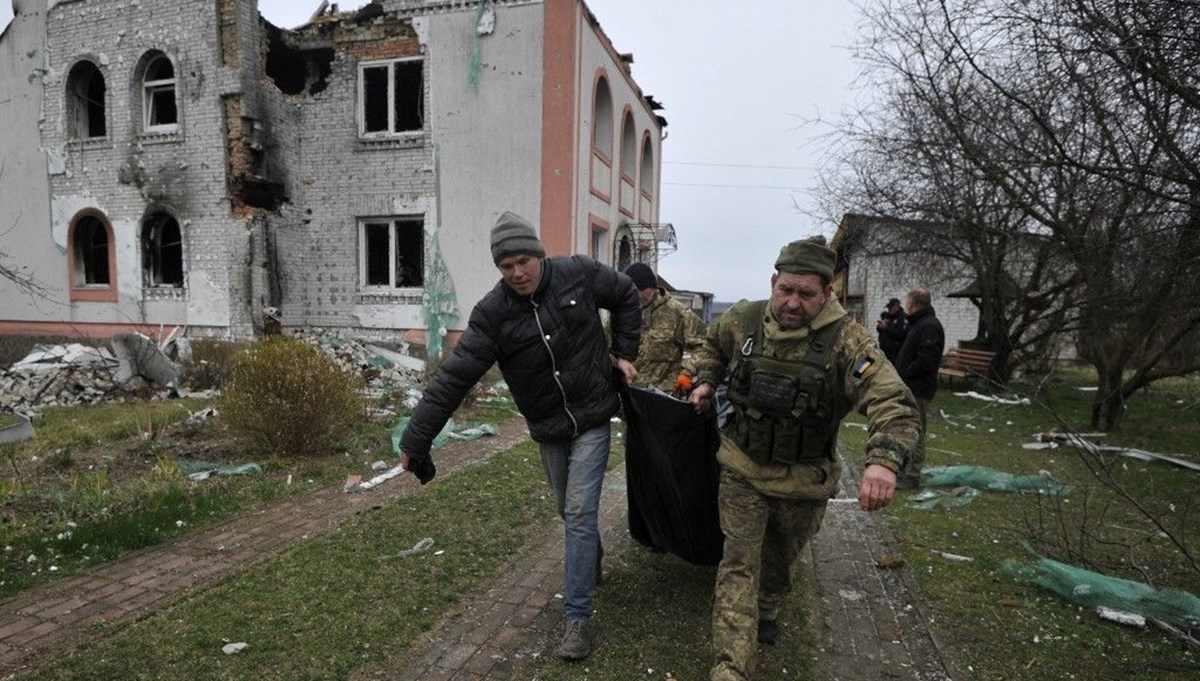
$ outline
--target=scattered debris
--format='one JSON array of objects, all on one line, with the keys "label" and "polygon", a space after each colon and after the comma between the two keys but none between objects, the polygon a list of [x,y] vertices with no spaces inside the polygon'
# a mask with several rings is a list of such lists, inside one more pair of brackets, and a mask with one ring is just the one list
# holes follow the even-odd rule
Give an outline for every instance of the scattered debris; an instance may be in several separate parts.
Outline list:
[{"label": "scattered debris", "polygon": [[933,553],[953,562],[973,562],[974,558],[957,554],[936,550],[932,550]]},{"label": "scattered debris", "polygon": [[1055,481],[1046,470],[1033,475],[1017,475],[981,466],[957,465],[928,468],[925,472],[924,484],[934,487],[958,487],[965,486],[983,490],[1017,492],[1033,492],[1046,495],[1067,495],[1073,490],[1072,486]]},{"label": "scattered debris", "polygon": [[1145,461],[1161,461],[1192,470],[1200,471],[1200,463],[1144,450],[1113,445],[1098,445],[1091,440],[1105,437],[1107,433],[1068,433],[1044,432],[1033,435],[1034,442],[1021,444],[1024,449],[1039,449],[1054,448],[1058,446],[1071,446],[1085,451],[1091,454],[1109,453]]},{"label": "scattered debris", "polygon": [[201,462],[181,460],[176,459],[174,463],[183,474],[193,481],[202,481],[214,475],[241,475],[262,473],[262,467],[256,463],[249,463],[238,465],[224,465],[213,462]]},{"label": "scattered debris", "polygon": [[1146,618],[1141,615],[1117,610],[1104,606],[1097,606],[1097,613],[1101,618],[1123,624],[1143,628],[1146,626]]},{"label": "scattered debris", "polygon": [[[413,545],[411,548],[403,550],[396,554],[388,556],[381,556],[378,560],[387,560],[397,558],[402,558],[407,557],[421,553],[426,552],[434,546],[434,539],[430,537],[425,537]],[[438,554],[443,553],[439,550]]]},{"label": "scattered debris", "polygon": [[889,554],[880,556],[875,559],[876,566],[882,569],[897,569],[906,565],[906,560],[902,554]]},{"label": "scattered debris", "polygon": [[346,480],[343,487],[343,491],[349,493],[357,491],[362,481],[362,475],[354,475],[352,474],[347,476]]},{"label": "scattered debris", "polygon": [[0,414],[0,445],[15,443],[30,439],[34,436],[35,432],[30,419],[20,414],[12,414],[11,417],[14,422],[10,423],[4,420],[4,415]]},{"label": "scattered debris", "polygon": [[[368,490],[376,486],[405,472],[405,470],[402,465],[398,465],[358,485],[358,489]],[[354,491],[356,490],[350,489],[346,491]]]},{"label": "scattered debris", "polygon": [[1030,405],[1032,401],[1028,398],[1007,398],[990,395],[985,395],[972,390],[965,392],[954,392],[954,396],[971,398],[1003,405]]},{"label": "scattered debris", "polygon": [[948,508],[959,507],[969,504],[979,497],[981,493],[978,489],[968,486],[960,486],[951,490],[948,494],[935,490],[929,489],[909,497],[907,505],[911,507],[926,510],[942,507]]},{"label": "scattered debris", "polygon": [[228,655],[236,654],[249,647],[247,643],[243,642],[238,642],[236,643],[228,643],[222,647],[222,652]]}]

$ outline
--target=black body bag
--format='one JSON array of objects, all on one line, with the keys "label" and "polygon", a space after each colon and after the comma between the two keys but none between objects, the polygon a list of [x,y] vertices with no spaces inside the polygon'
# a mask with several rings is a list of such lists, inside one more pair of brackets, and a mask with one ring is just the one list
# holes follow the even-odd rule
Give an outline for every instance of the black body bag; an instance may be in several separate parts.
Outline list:
[{"label": "black body bag", "polygon": [[716,421],[711,415],[698,416],[690,404],[657,391],[623,386],[621,391],[626,427],[626,464],[629,530],[634,540],[648,547],[669,552],[693,564],[714,566],[720,562],[723,545],[718,509],[719,466],[715,456],[720,444]]}]

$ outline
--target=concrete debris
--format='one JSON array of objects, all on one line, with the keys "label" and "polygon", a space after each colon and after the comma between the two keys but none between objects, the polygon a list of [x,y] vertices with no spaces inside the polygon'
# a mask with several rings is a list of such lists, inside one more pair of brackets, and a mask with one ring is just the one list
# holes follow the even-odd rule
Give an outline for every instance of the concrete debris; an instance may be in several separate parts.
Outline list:
[{"label": "concrete debris", "polygon": [[238,642],[236,643],[228,643],[222,647],[222,652],[228,655],[236,654],[249,647],[247,643],[243,642]]},{"label": "concrete debris", "polygon": [[[99,403],[118,398],[126,391],[148,387],[158,390],[157,398],[181,395],[204,398],[216,396],[212,391],[188,392],[179,385],[185,379],[175,361],[183,361],[191,356],[192,344],[175,329],[161,347],[151,338],[138,334],[118,334],[111,339],[112,350],[75,343],[51,346],[40,345],[7,369],[0,369],[0,412],[13,412],[36,418],[39,410],[48,407]],[[420,382],[424,369],[424,361],[357,340],[341,338],[335,334],[308,334],[301,337],[322,349],[343,369],[361,375],[368,382],[364,393],[370,398],[383,400],[400,390],[408,407],[414,407],[421,393],[415,386]],[[214,414],[205,414],[199,418],[208,418]]]}]

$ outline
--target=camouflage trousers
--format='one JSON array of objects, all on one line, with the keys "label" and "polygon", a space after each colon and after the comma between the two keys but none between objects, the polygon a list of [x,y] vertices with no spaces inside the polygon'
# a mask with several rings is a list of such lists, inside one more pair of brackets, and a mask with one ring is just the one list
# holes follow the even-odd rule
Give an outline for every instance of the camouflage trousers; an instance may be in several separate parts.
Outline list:
[{"label": "camouflage trousers", "polygon": [[912,451],[904,469],[903,474],[907,476],[920,477],[925,459],[926,445],[927,416],[929,400],[921,397],[914,397],[918,410],[920,428],[916,445]]},{"label": "camouflage trousers", "polygon": [[719,491],[720,523],[725,536],[723,556],[718,570],[715,588],[712,633],[716,664],[711,672],[711,681],[744,681],[752,675],[757,649],[757,624],[759,619],[776,619],[781,605],[792,589],[791,568],[803,547],[819,529],[827,502],[764,496],[742,477],[722,468]]}]

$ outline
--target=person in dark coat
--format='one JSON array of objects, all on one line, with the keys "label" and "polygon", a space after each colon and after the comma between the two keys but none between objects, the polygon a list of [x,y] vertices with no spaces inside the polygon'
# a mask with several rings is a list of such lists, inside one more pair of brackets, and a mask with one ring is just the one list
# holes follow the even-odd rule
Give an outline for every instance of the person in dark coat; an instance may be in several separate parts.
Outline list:
[{"label": "person in dark coat", "polygon": [[895,364],[897,354],[903,344],[907,333],[908,325],[907,316],[899,299],[891,297],[876,324],[879,345],[888,360]]},{"label": "person in dark coat", "polygon": [[[430,455],[431,444],[471,388],[497,363],[519,410],[526,419],[532,439],[539,443],[544,469],[565,526],[565,563],[564,590],[566,628],[558,654],[567,659],[583,659],[592,648],[589,623],[602,555],[598,526],[599,501],[611,443],[610,419],[619,409],[619,398],[612,371],[614,364],[628,384],[634,381],[641,328],[641,307],[633,281],[626,275],[583,255],[548,258],[533,226],[522,217],[506,211],[491,230],[491,253],[503,279],[475,305],[459,342],[425,390],[401,439],[402,465],[426,484],[437,472]],[[610,349],[598,310],[610,310],[612,344]]]},{"label": "person in dark coat", "polygon": [[936,316],[928,289],[916,288],[907,295],[906,306],[908,321],[908,331],[903,344],[897,354],[894,364],[900,376],[914,395],[919,409],[920,431],[918,442],[897,485],[897,489],[915,489],[920,487],[920,476],[925,456],[927,412],[928,404],[934,397],[938,384],[938,372],[945,343],[944,329]]}]

